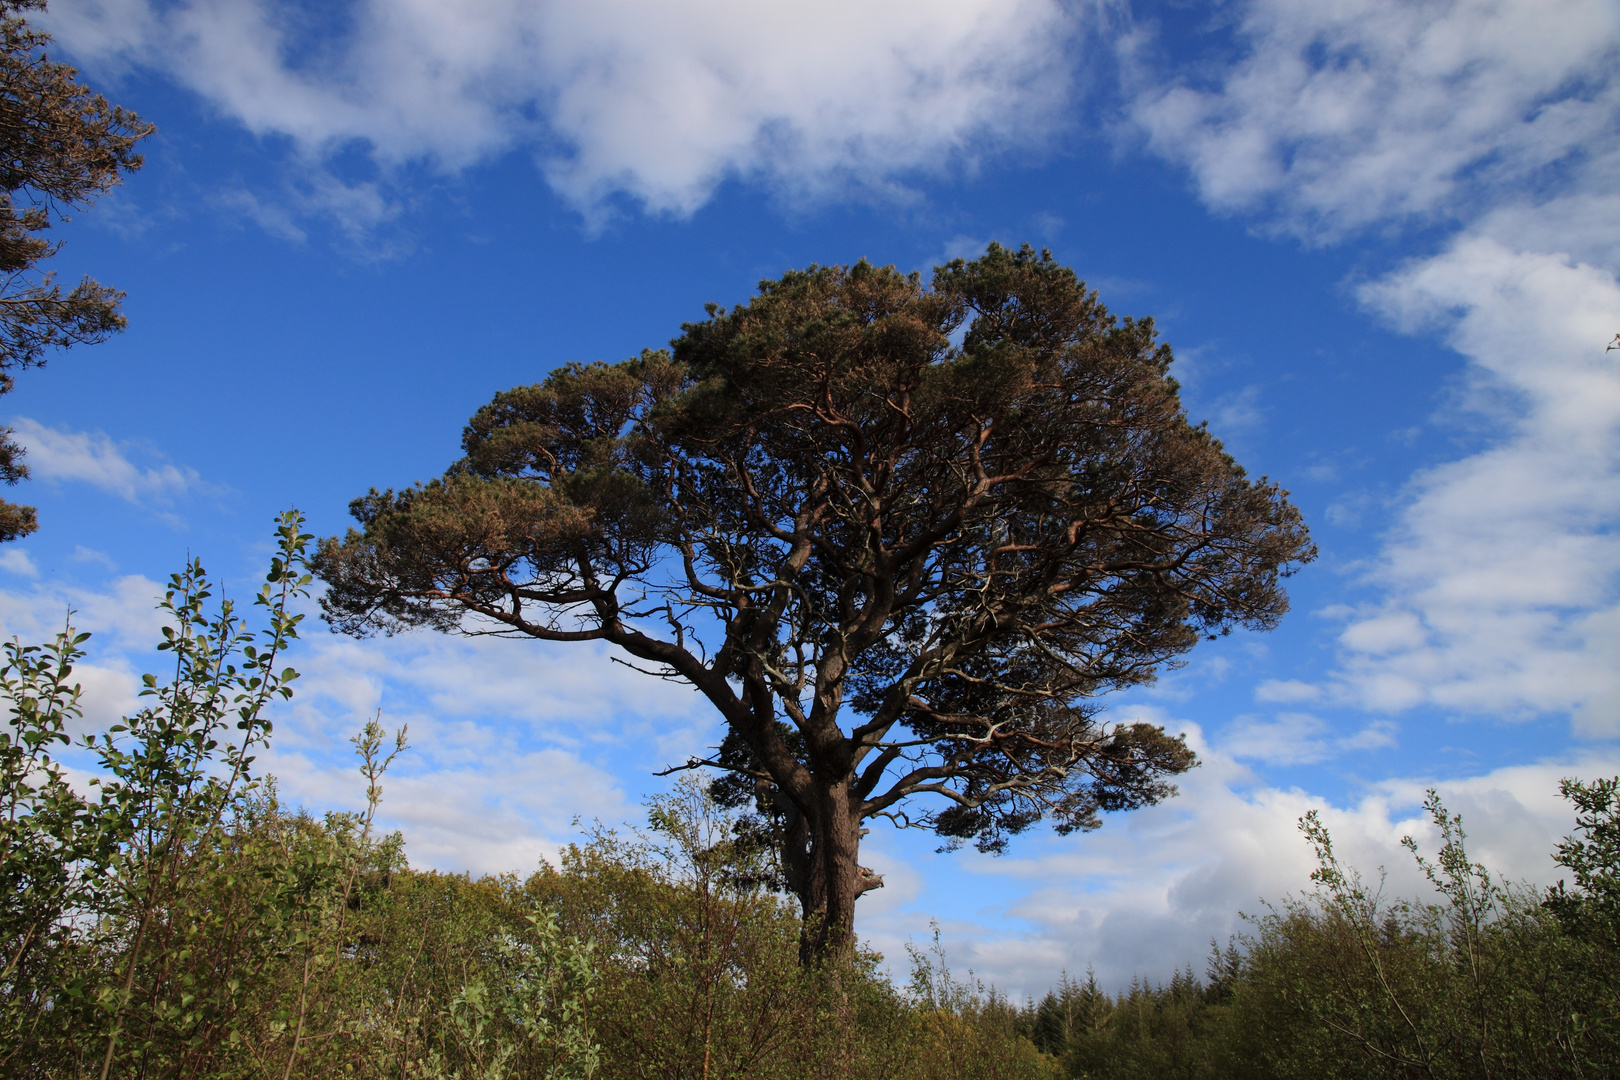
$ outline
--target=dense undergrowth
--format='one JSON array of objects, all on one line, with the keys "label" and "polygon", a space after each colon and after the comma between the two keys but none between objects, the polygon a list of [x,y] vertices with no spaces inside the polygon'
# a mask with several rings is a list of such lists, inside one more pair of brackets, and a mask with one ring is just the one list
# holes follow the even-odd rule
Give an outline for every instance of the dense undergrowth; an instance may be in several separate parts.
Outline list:
[{"label": "dense undergrowth", "polygon": [[1467,857],[1461,824],[1431,793],[1428,807],[1444,843],[1435,861],[1418,858],[1440,897],[1436,903],[1384,899],[1333,853],[1331,838],[1313,814],[1300,823],[1318,856],[1315,891],[1268,910],[1243,938],[1212,954],[1202,981],[1189,970],[1162,986],[1139,984],[1112,998],[1092,982],[1065,982],[1022,1013],[1016,1028],[1060,1064],[1056,1075],[1114,1080],[1145,1078],[1594,1078],[1620,1075],[1620,798],[1616,779],[1588,784],[1566,781],[1562,788],[1578,809],[1578,831],[1555,855],[1576,882],[1547,893],[1504,884]]},{"label": "dense undergrowth", "polygon": [[86,796],[59,762],[80,709],[71,671],[84,639],[69,631],[48,646],[8,645],[1,675],[7,719],[0,754],[0,1075],[23,1077],[693,1078],[866,1077],[966,1080],[1171,1077],[1608,1077],[1620,1070],[1616,973],[1620,926],[1620,802],[1615,781],[1566,785],[1580,829],[1557,853],[1572,882],[1549,894],[1504,885],[1467,859],[1460,822],[1430,801],[1445,844],[1428,870],[1440,902],[1385,902],[1334,856],[1329,835],[1313,817],[1301,822],[1319,857],[1316,892],[1272,909],[1195,975],[1110,996],[1093,981],[1069,982],[1025,1007],[950,973],[939,950],[913,952],[909,983],[896,987],[872,954],[844,972],[802,970],[795,908],[766,889],[769,855],[693,785],[654,801],[644,832],[596,831],[529,876],[466,877],[410,869],[401,837],[373,831],[384,771],[406,744],[374,722],[356,737],[367,809],[318,817],[282,806],[252,765],[271,730],[266,707],[290,695],[295,673],[276,666],[297,631],[306,538],[290,514],[259,606],[267,626],[251,631],[195,564],[173,579],[164,605],[173,676],[146,679],[146,708],[74,751],[92,756],[99,779]]}]

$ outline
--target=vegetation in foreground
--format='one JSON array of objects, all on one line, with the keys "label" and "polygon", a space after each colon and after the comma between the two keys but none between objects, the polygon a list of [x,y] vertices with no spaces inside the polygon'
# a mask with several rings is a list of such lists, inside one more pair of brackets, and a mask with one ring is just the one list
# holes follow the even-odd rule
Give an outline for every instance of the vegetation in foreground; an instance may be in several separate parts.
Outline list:
[{"label": "vegetation in foreground", "polygon": [[1112,998],[1094,982],[1065,982],[1020,1014],[1016,1028],[1056,1062],[1058,1076],[1097,1078],[1511,1078],[1613,1077],[1620,1068],[1620,779],[1561,785],[1577,811],[1577,835],[1562,843],[1554,857],[1574,878],[1545,893],[1505,884],[1467,856],[1461,822],[1431,792],[1428,807],[1444,841],[1436,859],[1424,859],[1408,841],[1439,895],[1439,902],[1388,901],[1335,855],[1328,832],[1312,813],[1300,825],[1318,855],[1315,892],[1269,909],[1243,938],[1212,954],[1203,981],[1189,971],[1163,986],[1136,985]]},{"label": "vegetation in foreground", "polygon": [[48,646],[8,645],[1,672],[8,727],[0,740],[0,1073],[20,1077],[702,1078],[911,1077],[956,1080],[1091,1077],[1611,1077],[1617,1070],[1616,942],[1620,927],[1620,780],[1565,784],[1580,826],[1556,853],[1572,880],[1545,894],[1504,885],[1467,857],[1460,821],[1430,800],[1445,843],[1427,869],[1441,902],[1385,902],[1334,854],[1328,832],[1311,816],[1301,824],[1319,856],[1316,892],[1273,909],[1211,960],[1207,973],[1109,996],[1093,981],[1069,982],[1022,1008],[947,969],[939,952],[914,951],[909,984],[896,988],[869,954],[832,969],[801,965],[799,907],[767,888],[781,873],[758,835],[692,783],[653,803],[645,835],[597,831],[530,876],[469,877],[411,870],[400,837],[373,831],[384,771],[406,744],[374,722],[356,737],[367,809],[318,817],[284,808],[251,766],[271,730],[266,706],[289,695],[297,673],[276,667],[299,626],[291,606],[308,584],[300,519],[287,515],[267,585],[256,599],[267,626],[252,631],[195,564],[171,580],[163,645],[176,661],[169,681],[146,677],[147,707],[81,747],[99,759],[100,779],[85,797],[57,763],[80,696],[70,676],[84,638],[69,631]]}]

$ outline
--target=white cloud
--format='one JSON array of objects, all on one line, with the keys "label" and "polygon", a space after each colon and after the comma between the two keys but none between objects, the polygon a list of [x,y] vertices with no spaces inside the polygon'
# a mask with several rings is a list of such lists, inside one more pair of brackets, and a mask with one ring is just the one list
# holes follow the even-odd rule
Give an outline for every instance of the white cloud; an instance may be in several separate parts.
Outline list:
[{"label": "white cloud", "polygon": [[1314,715],[1303,713],[1282,713],[1269,720],[1251,716],[1240,717],[1224,731],[1220,749],[1235,758],[1277,765],[1296,765],[1317,763],[1335,758],[1348,751],[1384,748],[1395,744],[1394,727],[1387,721],[1375,722],[1350,735],[1337,736],[1327,723]]},{"label": "white cloud", "polygon": [[[477,873],[525,870],[575,836],[574,819],[599,817],[611,825],[641,817],[624,779],[649,786],[652,771],[702,752],[717,741],[717,724],[693,695],[610,662],[607,649],[488,638],[464,639],[425,632],[363,642],[331,634],[312,616],[285,661],[301,672],[292,702],[272,708],[273,739],[258,758],[257,771],[277,775],[284,801],[316,810],[356,808],[365,796],[348,739],[377,713],[389,729],[409,726],[411,747],[385,779],[380,824],[403,829],[415,865]],[[61,631],[71,610],[74,629],[91,631],[87,658],[75,666],[85,713],[72,734],[101,731],[139,707],[139,671],[165,672],[166,656],[155,651],[163,618],[154,608],[164,586],[144,577],[125,576],[95,590],[44,583],[26,592],[0,590],[0,638],[45,642]],[[87,767],[89,760],[69,754],[71,764]]]},{"label": "white cloud", "polygon": [[1602,155],[1616,146],[1620,83],[1614,76],[1620,43],[1620,10],[1608,0],[1446,0],[1417,4],[1401,0],[1249,0],[1235,18],[1240,58],[1227,66],[1186,65],[1196,75],[1165,82],[1158,66],[1137,58],[1140,88],[1127,110],[1155,152],[1189,167],[1206,203],[1223,210],[1271,212],[1275,222],[1306,235],[1325,236],[1411,217],[1461,218],[1546,183],[1548,168],[1602,171]]},{"label": "white cloud", "polygon": [[79,662],[74,666],[73,677],[82,690],[81,702],[82,716],[68,728],[70,734],[76,738],[105,731],[142,707],[139,676],[123,657],[111,656],[101,663]]},{"label": "white cloud", "polygon": [[164,589],[157,583],[141,576],[125,576],[98,590],[66,587],[46,582],[36,584],[28,593],[0,589],[0,639],[15,639],[26,645],[49,643],[70,624],[76,632],[91,632],[86,658],[74,665],[73,680],[81,686],[83,716],[68,727],[74,737],[102,731],[139,707],[139,670],[153,670],[159,654],[153,652],[162,622],[152,608]]},{"label": "white cloud", "polygon": [[298,19],[265,0],[190,0],[167,6],[144,0],[89,0],[51,11],[47,24],[80,62],[110,68],[137,66],[163,71],[257,134],[288,137],[309,161],[361,141],[384,167],[419,160],[453,171],[518,146],[532,151],[551,186],[587,213],[621,193],[656,213],[691,214],[727,176],[762,180],[793,201],[851,189],[891,192],[898,178],[1038,135],[1067,95],[1069,19],[1058,0],[902,0],[776,5],[730,0],[610,0],[589,4],[514,1],[358,0],[336,15],[353,17],[345,38],[334,41],[331,11],[319,30],[300,39]]},{"label": "white cloud", "polygon": [[1613,269],[1620,266],[1620,148],[1596,157],[1581,175],[1582,184],[1574,190],[1539,203],[1511,202],[1493,209],[1479,221],[1474,230],[1513,250],[1559,252],[1578,260]]},{"label": "white cloud", "polygon": [[1620,285],[1608,271],[1561,256],[1515,251],[1485,236],[1464,236],[1438,257],[1418,261],[1362,290],[1371,307],[1412,330],[1437,327],[1468,361],[1474,404],[1491,412],[1502,433],[1485,451],[1418,473],[1396,526],[1368,574],[1387,600],[1352,617],[1340,638],[1346,650],[1345,681],[1350,693],[1370,707],[1396,709],[1424,703],[1454,710],[1514,715],[1572,711],[1587,735],[1620,735],[1620,679],[1611,660],[1620,646],[1620,540],[1612,530],[1620,512],[1620,365],[1603,348],[1620,324]]},{"label": "white cloud", "polygon": [[304,244],[307,240],[307,232],[299,225],[293,212],[283,205],[266,202],[248,190],[239,188],[218,195],[218,202],[224,208],[249,220],[271,235],[295,244]]},{"label": "white cloud", "polygon": [[87,483],[131,502],[161,501],[182,495],[198,486],[199,476],[194,469],[165,463],[150,467],[138,466],[130,460],[124,449],[104,433],[73,432],[47,427],[29,418],[18,418],[12,425],[15,440],[27,450],[26,464],[35,478],[50,481],[74,481]]},{"label": "white cloud", "polygon": [[[485,755],[460,766],[446,765],[434,752],[441,747],[413,722],[409,730],[411,745],[383,777],[378,827],[403,831],[408,859],[417,867],[476,873],[528,873],[543,857],[555,862],[561,846],[577,836],[572,823],[576,816],[615,824],[639,817],[616,776],[558,748],[522,751],[498,739],[483,739]],[[277,776],[282,799],[318,810],[365,808],[365,783],[357,771],[358,759],[341,754],[319,760],[285,752],[284,722],[257,767]],[[392,728],[396,718],[384,715]]]},{"label": "white cloud", "polygon": [[360,641],[329,634],[319,622],[307,620],[307,635],[288,659],[302,674],[292,706],[278,710],[273,744],[260,766],[279,777],[285,797],[315,808],[352,807],[364,796],[347,739],[377,712],[388,729],[408,726],[411,746],[386,779],[380,823],[405,832],[408,854],[415,865],[479,873],[527,870],[575,836],[575,817],[615,824],[642,816],[627,793],[624,772],[647,779],[659,767],[680,762],[717,741],[714,721],[693,695],[612,663],[607,649],[492,638],[465,639],[424,632]]},{"label": "white cloud", "polygon": [[0,590],[0,637],[17,637],[26,642],[45,642],[61,632],[71,613],[74,628],[95,634],[97,649],[111,649],[122,655],[153,648],[159,639],[161,619],[153,607],[165,592],[162,585],[141,575],[121,576],[100,589],[79,588],[46,582],[37,585],[28,593]]},{"label": "white cloud", "polygon": [[1321,696],[1321,691],[1318,686],[1298,680],[1266,680],[1255,690],[1256,701],[1271,703],[1294,703],[1314,700]]},{"label": "white cloud", "polygon": [[110,571],[116,571],[118,567],[116,562],[105,552],[80,545],[76,545],[71,557],[75,562],[99,564]]},{"label": "white cloud", "polygon": [[28,577],[37,577],[39,573],[37,566],[27,551],[14,547],[9,547],[0,552],[0,568],[10,573]]},{"label": "white cloud", "polygon": [[[1192,74],[1163,80],[1137,35],[1123,49],[1141,82],[1127,110],[1155,153],[1188,166],[1205,202],[1317,242],[1419,219],[1457,221],[1459,229],[1439,250],[1361,286],[1358,296],[1369,309],[1407,332],[1442,335],[1465,360],[1462,405],[1449,418],[1484,422],[1485,449],[1411,477],[1381,550],[1362,567],[1383,598],[1348,614],[1336,697],[1387,711],[1425,705],[1460,712],[1526,717],[1568,711],[1586,736],[1620,736],[1620,680],[1610,661],[1620,640],[1620,433],[1620,369],[1602,349],[1620,326],[1620,77],[1620,8],[1610,0],[1317,0],[1248,0],[1233,10],[1234,60],[1186,66]],[[1353,521],[1364,498],[1338,499],[1328,519]],[[1281,701],[1293,680],[1269,684],[1257,696]]]},{"label": "white cloud", "polygon": [[1210,417],[1214,431],[1222,437],[1230,438],[1233,434],[1246,432],[1261,426],[1264,421],[1265,411],[1260,402],[1261,387],[1250,385],[1238,390],[1230,391],[1219,396],[1209,405]]},{"label": "white cloud", "polygon": [[[1449,810],[1463,815],[1471,855],[1508,880],[1548,885],[1561,875],[1549,854],[1573,826],[1573,815],[1556,792],[1560,778],[1608,776],[1620,772],[1620,755],[1612,751],[1516,766],[1462,779],[1396,778],[1374,784],[1342,806],[1303,791],[1256,785],[1247,770],[1185,723],[1171,726],[1187,730],[1204,764],[1182,780],[1180,796],[1154,807],[1109,818],[1100,832],[1083,836],[1024,838],[1002,859],[957,853],[986,899],[986,911],[940,920],[953,968],[968,969],[1012,992],[1045,992],[1064,970],[1077,975],[1092,965],[1102,983],[1119,990],[1138,974],[1162,981],[1190,963],[1200,972],[1211,942],[1249,929],[1238,915],[1309,890],[1313,857],[1296,824],[1308,810],[1318,809],[1342,858],[1376,881],[1380,867],[1388,869],[1387,896],[1431,897],[1429,888],[1399,840],[1410,833],[1431,856],[1438,842],[1421,806],[1426,788],[1436,787]],[[925,940],[929,912],[949,903],[943,896],[932,900],[925,885],[908,884],[909,895],[886,907],[862,908],[863,934],[893,959],[907,938]]]}]

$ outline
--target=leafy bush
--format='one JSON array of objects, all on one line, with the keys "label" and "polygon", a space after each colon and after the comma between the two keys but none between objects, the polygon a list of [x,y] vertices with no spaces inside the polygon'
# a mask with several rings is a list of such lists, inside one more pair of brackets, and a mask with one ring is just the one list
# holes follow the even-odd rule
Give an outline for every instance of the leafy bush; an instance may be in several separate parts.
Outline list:
[{"label": "leafy bush", "polygon": [[87,636],[68,629],[48,646],[7,645],[0,673],[9,729],[0,735],[0,1067],[10,1076],[328,1077],[337,1075],[459,1080],[614,1077],[1018,1077],[1042,1075],[1039,1054],[1013,1030],[1006,1002],[927,970],[921,999],[896,991],[868,954],[850,971],[801,968],[798,913],[768,888],[770,852],[698,787],[686,785],[651,805],[649,832],[624,838],[601,828],[526,879],[412,871],[399,836],[374,834],[383,774],[407,744],[401,729],[387,753],[379,717],[355,737],[367,809],[316,817],[280,805],[273,780],[253,774],[254,757],[272,733],[268,705],[291,696],[296,671],[276,667],[299,628],[292,606],[308,586],[301,518],[289,512],[278,524],[279,551],[258,597],[265,627],[251,630],[195,562],[169,582],[161,647],[175,658],[171,678],[144,677],[145,708],[80,745],[100,766],[89,795],[75,789],[57,758],[81,709],[72,671]]},{"label": "leafy bush", "polygon": [[289,512],[278,524],[279,550],[256,601],[266,626],[250,630],[229,600],[210,605],[215,588],[198,562],[173,578],[160,608],[167,617],[160,648],[175,658],[170,680],[145,675],[142,710],[81,744],[100,765],[89,796],[74,790],[56,757],[81,709],[71,674],[86,636],[67,630],[47,647],[8,645],[0,672],[9,730],[0,734],[0,938],[6,957],[0,984],[0,1065],[11,1076],[328,1076],[335,1072],[420,1077],[590,1076],[598,1063],[584,1011],[597,975],[589,946],[562,934],[549,912],[496,897],[481,883],[405,870],[400,838],[372,836],[381,777],[394,755],[379,756],[384,732],[374,721],[355,740],[368,786],[367,811],[315,819],[280,807],[272,784],[252,775],[254,755],[272,733],[266,707],[289,696],[296,671],[276,668],[303,617],[290,611],[309,583],[301,517]]},{"label": "leafy bush", "polygon": [[87,637],[68,628],[47,646],[8,644],[0,658],[0,965],[0,1072],[15,1077],[386,1077],[404,1080],[817,1078],[955,1080],[1300,1078],[1605,1077],[1620,1073],[1620,779],[1564,783],[1578,826],[1554,856],[1573,879],[1543,893],[1505,884],[1467,856],[1462,822],[1431,795],[1427,806],[1443,841],[1432,861],[1407,842],[1439,894],[1437,902],[1389,901],[1336,856],[1330,835],[1313,814],[1300,823],[1318,858],[1314,891],[1267,910],[1246,937],[1215,951],[1202,980],[1189,969],[1162,986],[1139,981],[1118,995],[1066,978],[1040,1001],[1018,1007],[974,979],[953,976],[939,947],[912,950],[910,983],[896,988],[873,953],[819,970],[800,964],[800,913],[778,893],[769,835],[689,782],[650,803],[647,830],[623,834],[599,827],[531,874],[477,878],[410,869],[402,837],[374,831],[383,775],[407,743],[373,719],[355,738],[366,809],[317,817],[285,807],[252,763],[271,733],[270,705],[290,697],[297,673],[278,664],[298,631],[308,538],[291,512],[278,522],[278,552],[255,603],[264,625],[252,630],[195,562],[173,578],[162,604],[170,677],[145,676],[141,710],[78,747],[98,765],[92,788],[76,789],[59,757],[81,710],[72,672]]},{"label": "leafy bush", "polygon": [[1243,940],[1213,954],[1204,981],[1187,972],[1161,987],[1138,983],[1117,997],[1068,981],[1025,1010],[1021,1027],[1043,1051],[1061,1056],[1066,1076],[1114,1080],[1153,1077],[1347,1080],[1364,1078],[1607,1077],[1620,1073],[1620,1049],[1616,1042],[1620,977],[1615,913],[1620,910],[1620,780],[1566,781],[1562,789],[1577,808],[1577,835],[1563,842],[1554,858],[1574,874],[1574,888],[1561,884],[1546,893],[1504,883],[1467,856],[1463,825],[1431,791],[1426,806],[1441,835],[1441,849],[1431,861],[1405,841],[1440,896],[1436,903],[1389,899],[1338,858],[1327,830],[1313,812],[1300,823],[1318,858],[1314,892],[1270,908]]}]

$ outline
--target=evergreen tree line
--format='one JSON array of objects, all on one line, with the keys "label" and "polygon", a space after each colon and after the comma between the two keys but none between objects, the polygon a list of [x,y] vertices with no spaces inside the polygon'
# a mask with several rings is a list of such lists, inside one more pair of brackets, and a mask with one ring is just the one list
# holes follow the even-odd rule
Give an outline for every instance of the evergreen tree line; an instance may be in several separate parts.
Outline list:
[{"label": "evergreen tree line", "polygon": [[694,782],[652,801],[646,829],[626,834],[598,827],[533,874],[474,877],[411,869],[402,838],[373,828],[386,771],[408,743],[375,720],[354,737],[365,809],[317,816],[285,806],[253,763],[272,731],[270,706],[291,696],[297,675],[283,661],[298,631],[309,537],[293,513],[279,522],[279,552],[249,614],[236,610],[196,562],[172,579],[162,606],[170,674],[145,677],[143,707],[108,731],[80,739],[71,753],[94,758],[94,786],[71,783],[63,758],[81,714],[73,671],[85,638],[69,629],[48,645],[9,644],[0,667],[0,1029],[0,1074],[19,1077],[695,1078],[851,1077],[1046,1080],[1071,1077],[1610,1076],[1616,1071],[1615,937],[1620,927],[1620,784],[1565,784],[1580,826],[1556,854],[1572,881],[1549,893],[1505,885],[1467,857],[1460,821],[1430,799],[1444,845],[1424,867],[1441,894],[1439,903],[1386,902],[1335,856],[1327,830],[1312,816],[1302,824],[1320,859],[1315,892],[1272,909],[1212,959],[1207,973],[1108,995],[1093,980],[1069,981],[1026,1007],[949,970],[938,947],[911,951],[909,982],[896,986],[875,954],[826,969],[801,965],[799,908],[772,888],[774,850]]}]

